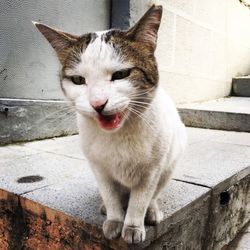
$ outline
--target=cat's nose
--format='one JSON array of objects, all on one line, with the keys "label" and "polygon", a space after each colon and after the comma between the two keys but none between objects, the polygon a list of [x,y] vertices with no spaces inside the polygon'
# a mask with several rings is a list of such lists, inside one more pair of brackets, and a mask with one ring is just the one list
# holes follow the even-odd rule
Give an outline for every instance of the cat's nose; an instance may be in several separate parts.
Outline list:
[{"label": "cat's nose", "polygon": [[96,112],[101,113],[105,107],[108,102],[108,99],[104,99],[106,100],[98,101],[93,101],[90,103],[94,110],[95,108]]}]

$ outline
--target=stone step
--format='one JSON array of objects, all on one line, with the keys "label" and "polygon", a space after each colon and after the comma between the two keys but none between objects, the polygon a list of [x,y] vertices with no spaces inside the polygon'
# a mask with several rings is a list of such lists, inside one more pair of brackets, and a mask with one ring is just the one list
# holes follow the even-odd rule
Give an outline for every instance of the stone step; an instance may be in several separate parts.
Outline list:
[{"label": "stone step", "polygon": [[38,100],[16,99],[0,98],[0,145],[9,144],[9,143],[35,140],[40,139],[51,138],[51,137],[76,134],[77,130],[75,120],[75,113],[70,105],[68,101],[50,100]]},{"label": "stone step", "polygon": [[232,79],[232,81],[233,95],[237,96],[246,97],[250,97],[250,76],[243,76],[241,77],[236,77]]},{"label": "stone step", "polygon": [[128,245],[121,239],[110,241],[105,239],[102,233],[102,224],[106,217],[98,213],[101,200],[94,177],[86,160],[81,154],[77,136],[64,137],[27,143],[19,145],[11,145],[0,148],[0,249],[120,249],[155,249],[219,249],[232,240],[241,229],[250,219],[250,134],[215,130],[188,128],[189,138],[189,145],[185,156],[177,167],[172,179],[164,191],[160,201],[160,206],[164,214],[164,219],[158,226],[150,226],[146,227],[147,235],[144,243],[137,245]]},{"label": "stone step", "polygon": [[250,98],[244,97],[229,97],[209,101],[187,104],[179,105],[178,109],[182,119],[186,126],[195,127],[214,129],[223,130],[245,132],[250,132]]}]

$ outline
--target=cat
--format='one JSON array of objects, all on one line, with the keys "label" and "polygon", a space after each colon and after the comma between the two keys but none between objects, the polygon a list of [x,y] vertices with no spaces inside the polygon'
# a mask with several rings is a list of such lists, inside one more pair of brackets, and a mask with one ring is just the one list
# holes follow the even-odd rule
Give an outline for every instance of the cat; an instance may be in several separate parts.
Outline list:
[{"label": "cat", "polygon": [[184,151],[186,144],[186,130],[180,118],[173,102],[163,89],[158,83],[159,78],[157,64],[154,54],[156,47],[158,30],[160,25],[162,13],[162,6],[153,5],[133,27],[125,31],[113,29],[106,31],[85,34],[78,36],[57,30],[40,23],[34,23],[38,29],[45,37],[55,50],[62,66],[60,78],[63,92],[75,107],[82,149],[93,170],[103,202],[102,211],[106,213],[107,218],[103,224],[103,231],[105,238],[114,239],[121,236],[126,243],[135,244],[145,241],[145,228],[144,223],[155,225],[163,219],[163,215],[158,206],[157,199],[168,181],[174,168]]}]

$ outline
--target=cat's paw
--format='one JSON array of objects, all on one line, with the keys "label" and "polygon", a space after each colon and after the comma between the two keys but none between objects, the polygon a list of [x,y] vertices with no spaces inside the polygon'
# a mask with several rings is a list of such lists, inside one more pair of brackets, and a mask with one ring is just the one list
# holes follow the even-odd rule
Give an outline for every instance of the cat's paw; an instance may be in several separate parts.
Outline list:
[{"label": "cat's paw", "polygon": [[103,231],[105,238],[112,240],[113,239],[120,237],[122,230],[123,226],[123,222],[110,220],[106,220],[103,224]]},{"label": "cat's paw", "polygon": [[124,240],[126,242],[130,244],[137,244],[143,242],[145,239],[146,232],[145,231],[145,226],[137,227],[132,226],[124,225],[122,232],[122,237]]},{"label": "cat's paw", "polygon": [[106,208],[104,204],[105,203],[102,203],[99,209],[101,214],[103,215],[107,215]]},{"label": "cat's paw", "polygon": [[157,207],[149,206],[147,210],[147,212],[145,218],[145,223],[148,225],[155,225],[160,223],[163,219],[163,212]]}]

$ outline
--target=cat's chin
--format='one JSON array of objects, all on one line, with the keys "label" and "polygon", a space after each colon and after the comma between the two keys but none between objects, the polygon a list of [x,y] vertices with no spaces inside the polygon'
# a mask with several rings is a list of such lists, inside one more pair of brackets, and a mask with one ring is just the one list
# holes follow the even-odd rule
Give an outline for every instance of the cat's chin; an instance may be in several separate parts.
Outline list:
[{"label": "cat's chin", "polygon": [[118,129],[122,127],[123,124],[125,119],[126,119],[126,112],[119,112],[114,114],[108,115],[101,115],[101,114],[96,117],[96,119],[98,123],[101,128],[102,129],[106,131],[113,132],[117,131]]}]

